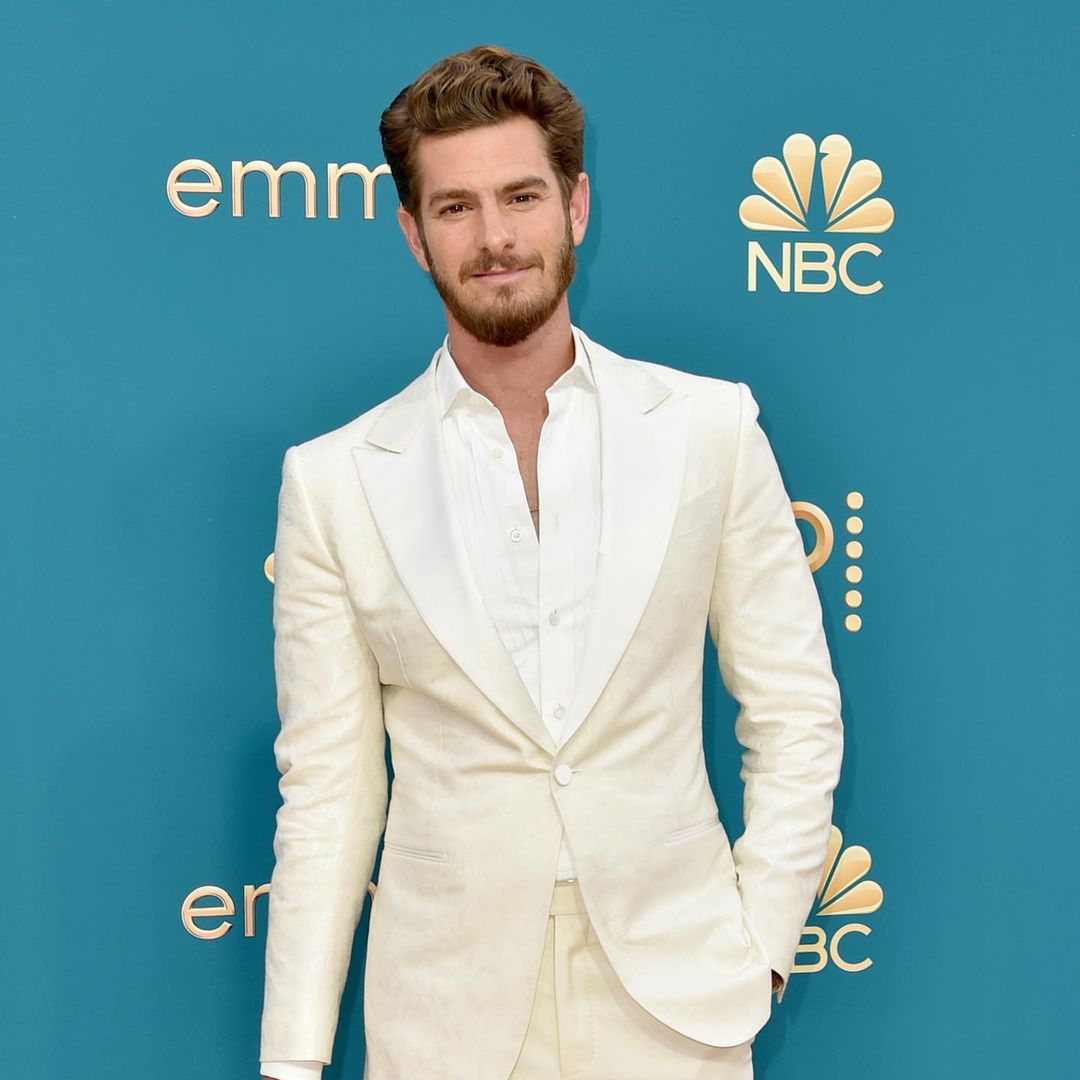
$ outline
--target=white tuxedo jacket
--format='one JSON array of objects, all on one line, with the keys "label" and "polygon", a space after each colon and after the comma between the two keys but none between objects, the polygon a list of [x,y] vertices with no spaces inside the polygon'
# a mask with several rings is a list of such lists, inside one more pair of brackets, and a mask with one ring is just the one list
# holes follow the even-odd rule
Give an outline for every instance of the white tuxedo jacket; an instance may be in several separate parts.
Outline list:
[{"label": "white tuxedo jacket", "polygon": [[[840,701],[801,535],[748,386],[620,356],[582,336],[596,376],[601,433],[602,518],[596,582],[579,677],[564,717],[567,739],[557,749],[478,595],[451,507],[440,438],[432,364],[402,391],[338,429],[287,450],[284,459],[274,563],[275,662],[282,729],[273,747],[281,776],[269,911],[260,1060],[330,1060],[351,946],[384,827],[385,841],[367,943],[364,1001],[368,1080],[506,1080],[525,1035],[538,972],[563,826],[597,939],[629,993],[662,1022],[704,1044],[733,1045],[753,1037],[771,1015],[771,968],[787,978],[823,866],[842,754]],[[745,830],[732,847],[719,819],[703,756],[701,698],[705,627],[715,642],[723,682],[739,703]],[[384,738],[389,735],[394,777],[389,807]]]}]

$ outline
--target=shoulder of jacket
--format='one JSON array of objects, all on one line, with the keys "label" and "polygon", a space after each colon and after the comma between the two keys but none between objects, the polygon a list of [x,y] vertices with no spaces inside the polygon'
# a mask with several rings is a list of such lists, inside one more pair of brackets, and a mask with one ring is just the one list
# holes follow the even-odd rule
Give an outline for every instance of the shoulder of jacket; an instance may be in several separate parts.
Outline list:
[{"label": "shoulder of jacket", "polygon": [[588,344],[616,363],[628,365],[650,374],[678,390],[695,394],[714,395],[717,399],[738,406],[739,393],[737,382],[713,376],[696,373],[653,360],[621,354],[585,335]]},{"label": "shoulder of jacket", "polygon": [[340,461],[341,453],[349,454],[351,448],[361,445],[368,433],[387,408],[412,396],[428,372],[424,370],[400,390],[370,407],[344,424],[296,444],[295,448],[306,469],[319,470],[321,465]]},{"label": "shoulder of jacket", "polygon": [[625,362],[647,371],[676,390],[701,400],[707,408],[719,410],[725,417],[732,415],[737,418],[742,407],[740,386],[746,386],[740,382],[720,377],[692,372],[659,362],[639,358],[619,357]]}]

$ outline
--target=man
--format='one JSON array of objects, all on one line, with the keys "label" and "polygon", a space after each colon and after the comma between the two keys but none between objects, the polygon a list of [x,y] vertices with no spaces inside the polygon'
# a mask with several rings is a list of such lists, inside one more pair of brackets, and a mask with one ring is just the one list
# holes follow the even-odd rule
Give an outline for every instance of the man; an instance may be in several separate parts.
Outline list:
[{"label": "man", "polygon": [[[751,1044],[784,986],[823,865],[842,750],[840,703],[800,534],[748,387],[614,354],[571,324],[566,294],[589,217],[589,178],[582,168],[583,111],[568,90],[536,61],[483,45],[440,61],[399,94],[381,118],[383,145],[401,200],[398,218],[410,249],[444,301],[449,332],[426,370],[404,389],[343,427],[286,451],[275,550],[275,657],[282,728],[274,747],[282,776],[269,913],[261,1058],[264,1076],[311,1079],[329,1062],[351,947],[383,829],[387,833],[371,914],[364,984],[367,1080],[744,1079],[752,1076]],[[730,847],[705,770],[701,731],[702,636],[709,627],[725,684],[740,702],[745,833]],[[388,809],[384,737],[389,736],[395,778]]]}]

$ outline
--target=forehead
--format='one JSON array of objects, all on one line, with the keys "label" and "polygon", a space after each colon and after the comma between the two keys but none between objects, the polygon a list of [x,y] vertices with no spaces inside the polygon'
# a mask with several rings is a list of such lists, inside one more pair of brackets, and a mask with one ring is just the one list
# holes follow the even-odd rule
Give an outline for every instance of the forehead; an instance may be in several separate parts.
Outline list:
[{"label": "forehead", "polygon": [[437,188],[456,187],[479,191],[496,188],[510,180],[523,175],[540,175],[554,183],[554,173],[548,161],[544,136],[538,124],[527,117],[515,117],[509,120],[457,133],[422,136],[417,147],[421,197]]}]

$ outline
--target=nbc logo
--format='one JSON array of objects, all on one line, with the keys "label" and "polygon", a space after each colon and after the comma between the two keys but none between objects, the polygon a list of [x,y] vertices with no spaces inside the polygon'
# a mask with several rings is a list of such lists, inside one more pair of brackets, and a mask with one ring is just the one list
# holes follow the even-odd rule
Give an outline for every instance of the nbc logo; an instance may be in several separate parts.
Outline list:
[{"label": "nbc logo", "polygon": [[[831,829],[826,863],[817,889],[817,902],[811,917],[848,916],[876,912],[883,902],[883,888],[867,876],[871,866],[871,854],[864,846],[855,845],[843,849],[843,835],[834,824]],[[873,960],[868,956],[852,960],[844,943],[849,934],[857,933],[865,937],[871,933],[871,928],[862,922],[850,921],[828,931],[819,925],[805,925],[797,953],[811,958],[807,963],[797,963],[792,970],[800,972],[813,972],[823,970],[831,960],[836,967],[848,972],[862,971],[872,965]]]},{"label": "nbc logo", "polygon": [[[871,197],[882,184],[881,168],[868,158],[852,162],[852,144],[841,134],[826,135],[818,148],[811,136],[795,132],[783,142],[783,162],[774,157],[761,157],[752,168],[752,179],[761,193],[745,197],[739,207],[740,222],[749,229],[761,231],[810,232],[815,170],[820,173],[823,213],[817,217],[825,233],[881,233],[889,229],[895,217],[891,203],[882,197]],[[882,288],[882,281],[856,282],[848,266],[853,257],[861,253],[879,256],[882,249],[870,242],[857,242],[845,248],[838,256],[831,244],[822,242],[784,241],[781,247],[779,268],[759,241],[748,242],[748,291],[757,291],[758,267],[763,267],[780,292],[829,292],[839,280],[851,292],[865,296]],[[821,276],[821,280],[807,280],[807,275]]]}]

